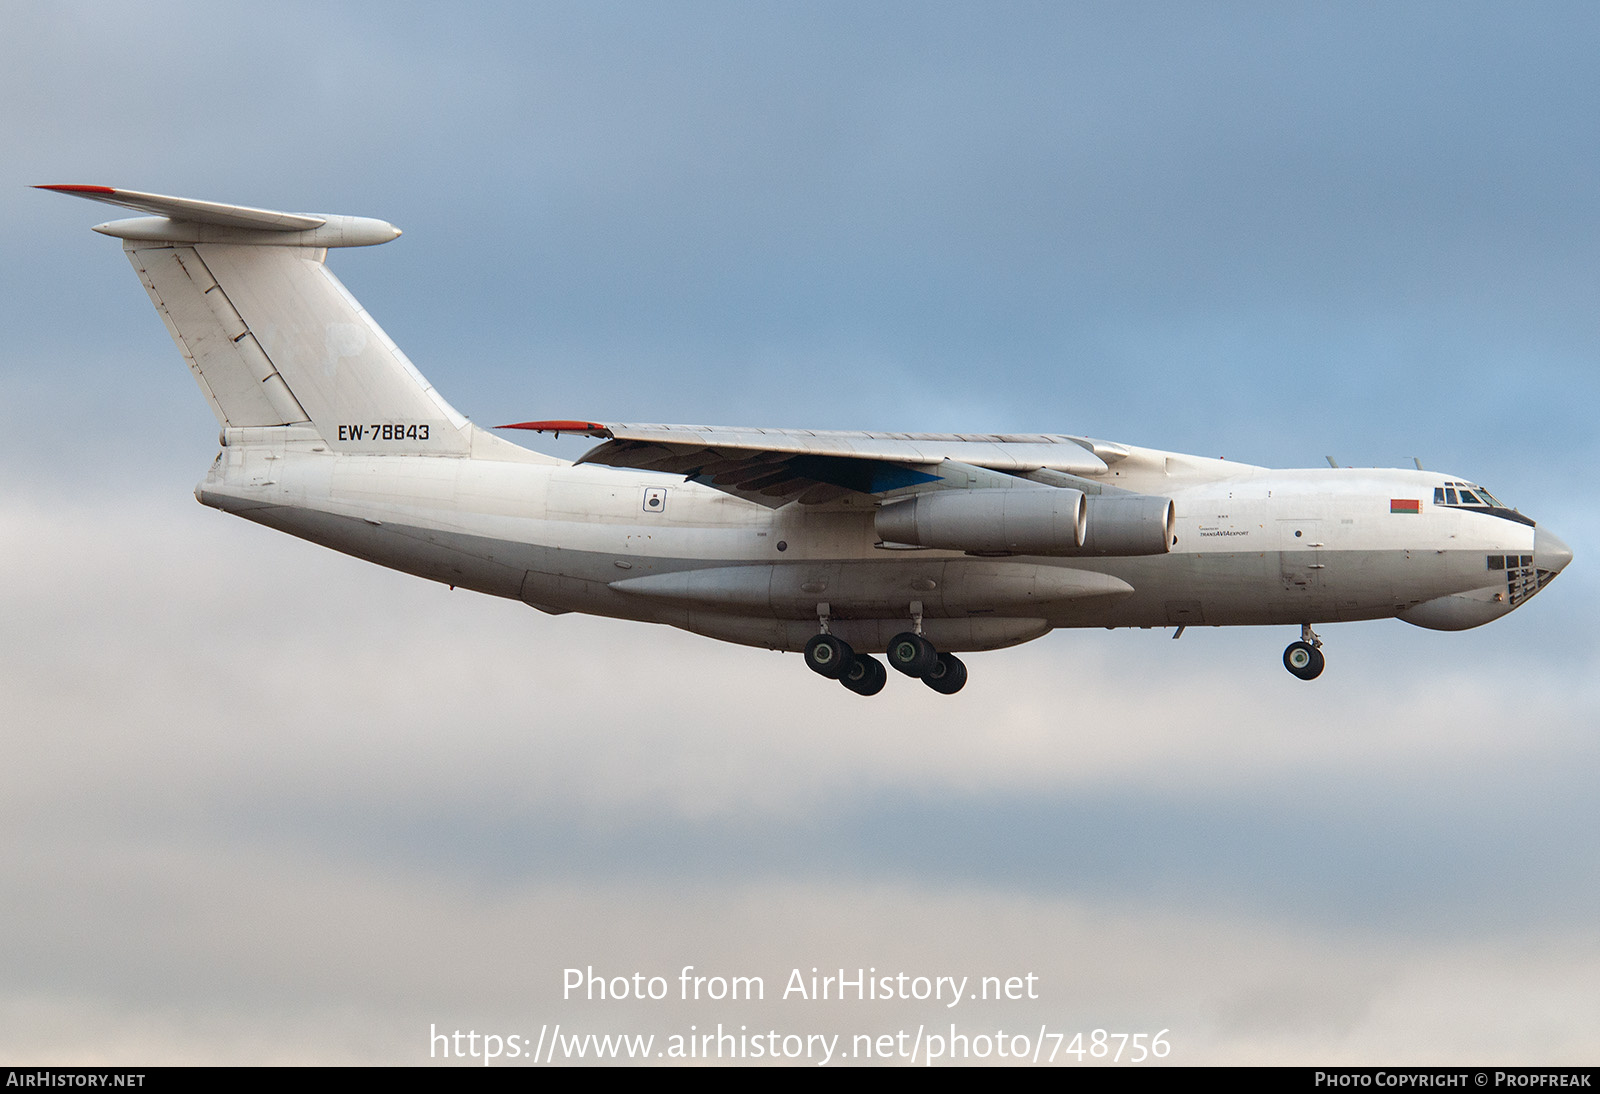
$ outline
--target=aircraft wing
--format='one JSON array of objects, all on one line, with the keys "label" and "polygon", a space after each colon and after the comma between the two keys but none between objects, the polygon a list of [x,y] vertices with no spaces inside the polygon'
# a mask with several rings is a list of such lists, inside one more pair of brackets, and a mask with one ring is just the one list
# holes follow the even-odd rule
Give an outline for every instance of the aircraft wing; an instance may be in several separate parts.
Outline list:
[{"label": "aircraft wing", "polygon": [[603,441],[576,462],[672,473],[774,509],[793,501],[815,505],[853,493],[889,498],[936,489],[1014,486],[1020,477],[1053,485],[1101,488],[1076,477],[1104,474],[1109,464],[1128,455],[1122,446],[1084,438],[1043,434],[958,434],[828,431],[645,424],[603,424],[583,420],[522,422],[502,427],[591,436]]}]

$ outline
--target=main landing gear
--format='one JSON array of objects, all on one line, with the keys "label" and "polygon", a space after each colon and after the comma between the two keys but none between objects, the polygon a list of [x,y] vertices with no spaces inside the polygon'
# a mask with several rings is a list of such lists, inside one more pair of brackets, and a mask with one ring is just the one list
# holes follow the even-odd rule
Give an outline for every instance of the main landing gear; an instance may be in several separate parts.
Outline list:
[{"label": "main landing gear", "polygon": [[887,680],[887,671],[882,663],[869,655],[856,654],[847,643],[834,636],[824,633],[815,636],[807,642],[804,653],[806,664],[814,671],[827,678],[837,680],[849,690],[864,696],[874,695],[883,689]]},{"label": "main landing gear", "polygon": [[927,639],[915,632],[904,632],[891,639],[887,654],[890,664],[905,675],[920,679],[935,692],[947,695],[954,694],[963,687],[967,679],[966,665],[953,654],[938,651]]},{"label": "main landing gear", "polygon": [[[847,643],[827,632],[827,612],[818,611],[822,632],[809,640],[803,653],[807,666],[824,677],[840,681],[847,689],[864,696],[875,695],[885,687],[888,673],[882,662],[869,655],[855,653]],[[920,632],[920,605],[913,605],[916,630],[899,633],[890,642],[887,655],[890,664],[901,673],[921,680],[934,691],[947,696],[958,692],[967,681],[967,667],[955,654],[938,651]]]},{"label": "main landing gear", "polygon": [[1317,678],[1322,672],[1325,666],[1325,659],[1320,650],[1321,641],[1309,623],[1302,625],[1302,640],[1291,643],[1284,652],[1283,661],[1287,670],[1299,679],[1308,681]]}]

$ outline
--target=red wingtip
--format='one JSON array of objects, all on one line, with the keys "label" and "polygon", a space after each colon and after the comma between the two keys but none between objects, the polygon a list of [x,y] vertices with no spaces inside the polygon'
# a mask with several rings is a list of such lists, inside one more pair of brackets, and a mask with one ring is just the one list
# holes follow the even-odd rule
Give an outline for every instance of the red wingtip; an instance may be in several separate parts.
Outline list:
[{"label": "red wingtip", "polygon": [[46,185],[37,185],[33,188],[62,192],[79,193],[116,194],[116,189],[105,186],[74,184],[50,184]]},{"label": "red wingtip", "polygon": [[603,424],[578,420],[544,420],[509,424],[496,427],[498,429],[520,429],[541,432],[561,433],[565,432],[596,437],[607,437],[610,431]]}]

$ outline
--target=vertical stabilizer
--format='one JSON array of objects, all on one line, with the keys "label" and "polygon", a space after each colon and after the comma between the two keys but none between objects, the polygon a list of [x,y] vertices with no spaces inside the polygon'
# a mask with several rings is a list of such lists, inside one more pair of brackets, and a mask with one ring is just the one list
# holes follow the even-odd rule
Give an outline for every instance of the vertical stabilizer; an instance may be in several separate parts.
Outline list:
[{"label": "vertical stabilizer", "polygon": [[324,264],[327,248],[387,242],[401,234],[391,224],[363,218],[284,213],[97,187],[47,187],[156,215],[98,225],[95,230],[124,239],[124,249],[222,426],[235,428],[272,427],[311,423],[333,452],[466,455],[470,447],[468,422],[442,398]]}]

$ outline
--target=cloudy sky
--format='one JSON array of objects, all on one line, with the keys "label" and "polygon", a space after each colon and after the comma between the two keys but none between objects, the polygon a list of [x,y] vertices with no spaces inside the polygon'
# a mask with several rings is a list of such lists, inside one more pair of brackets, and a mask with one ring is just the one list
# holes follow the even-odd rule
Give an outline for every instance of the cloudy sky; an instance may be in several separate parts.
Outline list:
[{"label": "cloudy sky", "polygon": [[[681,1034],[724,1026],[790,1034],[996,1033],[1166,1033],[1176,1063],[1592,1062],[1600,1052],[1600,810],[1595,797],[1600,650],[1593,633],[1600,210],[1600,14],[1591,4],[795,4],[215,5],[6,3],[0,49],[0,325],[0,1059],[16,1063],[427,1062],[431,1031]],[[452,403],[480,423],[551,417],[849,428],[1062,431],[1271,465],[1423,465],[1475,479],[1559,532],[1578,560],[1546,593],[1493,627],[1450,636],[1386,622],[1325,627],[1329,670],[1308,687],[1278,663],[1292,630],[1072,632],[969,659],[973,680],[957,698],[898,686],[865,703],[780,656],[641,625],[543,614],[377,569],[196,506],[190,492],[215,452],[216,425],[115,243],[86,230],[109,212],[26,188],[52,182],[99,183],[259,206],[383,217],[406,230],[395,244],[332,256],[336,272]],[[781,999],[792,969],[1037,978],[1036,999],[936,1003]],[[663,1002],[563,1000],[563,969],[670,979]],[[739,1004],[676,1000],[683,965],[709,976],[763,976],[767,999]]]}]

